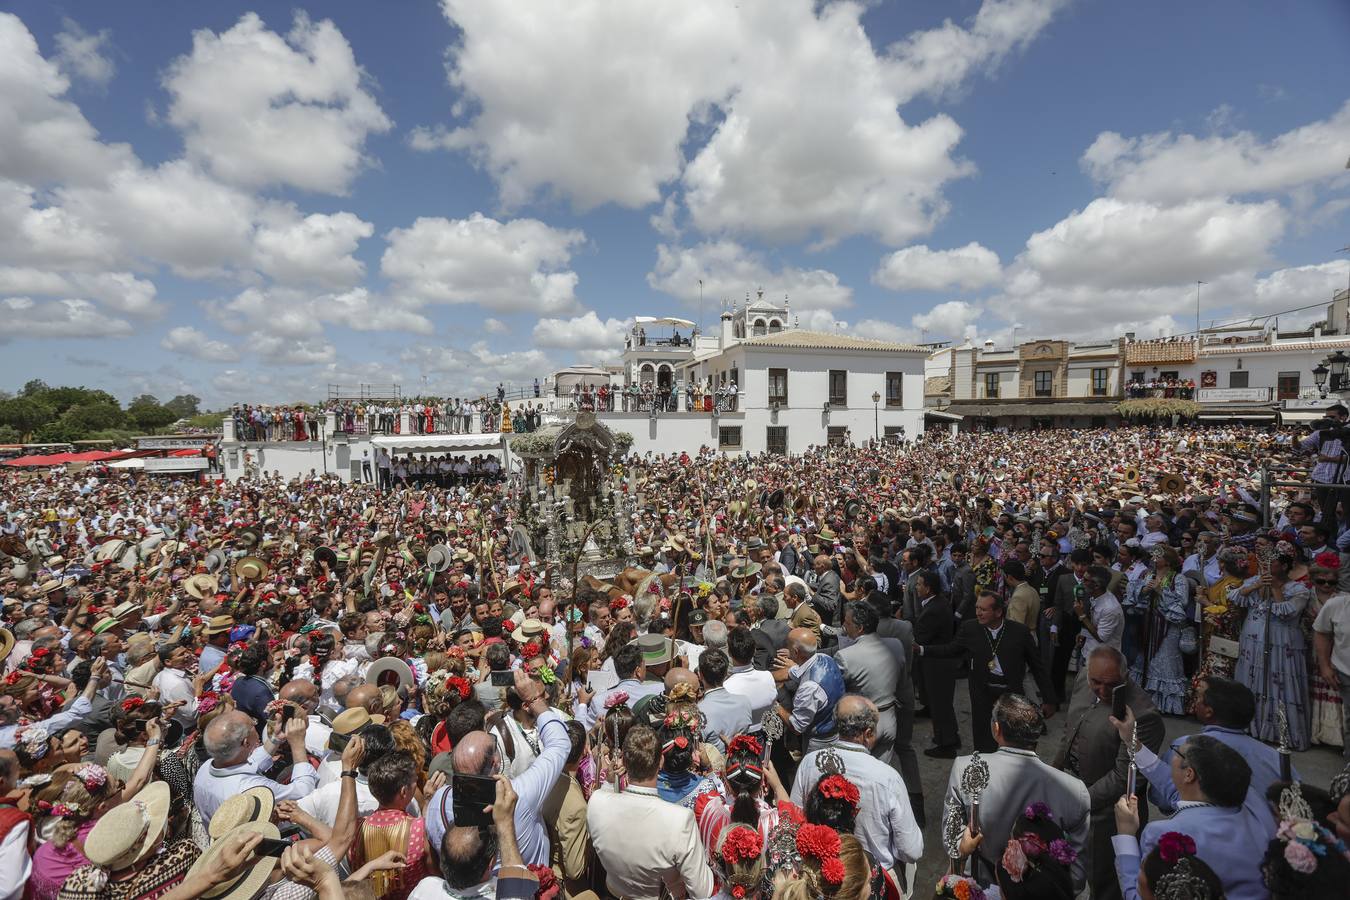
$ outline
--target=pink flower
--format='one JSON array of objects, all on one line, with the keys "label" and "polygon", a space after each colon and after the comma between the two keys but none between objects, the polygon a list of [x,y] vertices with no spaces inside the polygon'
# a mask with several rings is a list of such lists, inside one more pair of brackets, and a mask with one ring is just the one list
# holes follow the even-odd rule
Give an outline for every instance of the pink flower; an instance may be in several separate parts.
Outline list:
[{"label": "pink flower", "polygon": [[1027,859],[1020,843],[1015,838],[1009,840],[1002,857],[1002,866],[1013,882],[1020,883],[1027,865]]},{"label": "pink flower", "polygon": [[1284,851],[1285,859],[1292,869],[1302,874],[1311,874],[1317,869],[1317,862],[1313,851],[1300,842],[1295,841],[1286,844]]},{"label": "pink flower", "polygon": [[607,696],[604,702],[604,708],[608,710],[615,706],[627,703],[629,696],[627,692],[621,691],[616,691]]}]

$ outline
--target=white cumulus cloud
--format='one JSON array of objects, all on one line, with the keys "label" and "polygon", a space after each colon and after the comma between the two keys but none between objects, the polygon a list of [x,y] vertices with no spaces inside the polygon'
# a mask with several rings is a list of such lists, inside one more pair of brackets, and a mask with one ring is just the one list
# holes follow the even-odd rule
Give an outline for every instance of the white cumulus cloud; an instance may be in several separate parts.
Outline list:
[{"label": "white cumulus cloud", "polygon": [[62,30],[56,34],[57,60],[63,71],[97,87],[106,87],[115,73],[115,64],[107,54],[111,33],[106,29],[94,34],[87,32],[77,23],[67,18],[63,22]]},{"label": "white cumulus cloud", "polygon": [[1003,274],[997,254],[975,241],[962,247],[946,250],[932,250],[925,245],[917,245],[901,249],[884,257],[872,277],[874,283],[895,291],[941,291],[951,288],[976,289],[997,283]]},{"label": "white cumulus cloud", "polygon": [[235,348],[226,342],[212,339],[198,329],[188,326],[180,326],[171,329],[161,341],[161,347],[186,357],[214,362],[233,362],[239,360],[239,354]]},{"label": "white cumulus cloud", "polygon": [[247,13],[230,29],[218,34],[204,28],[194,33],[192,51],[172,63],[163,80],[171,99],[167,119],[184,134],[188,156],[225,180],[252,187],[279,183],[315,192],[344,193],[363,165],[366,137],[387,131],[392,124],[363,83],[365,77],[346,38],[329,19],[314,23],[304,13],[297,13],[291,31],[284,37],[267,29],[257,13]]},{"label": "white cumulus cloud", "polygon": [[395,228],[386,235],[388,246],[382,258],[381,271],[395,283],[394,293],[422,303],[477,304],[491,312],[531,312],[543,315],[569,313],[580,307],[574,292],[579,278],[568,266],[573,250],[586,240],[582,231],[555,229],[536,219],[516,219],[503,222],[474,212],[468,219],[420,218],[407,228]]},{"label": "white cumulus cloud", "polygon": [[608,351],[612,357],[622,352],[623,338],[633,326],[633,318],[622,319],[610,318],[602,321],[592,309],[581,316],[565,319],[550,318],[537,321],[532,333],[532,342],[535,346],[576,350]]},{"label": "white cumulus cloud", "polygon": [[785,293],[793,309],[804,312],[809,309],[837,309],[851,304],[852,292],[833,272],[822,269],[804,269],[791,266],[777,267],[762,254],[749,250],[733,240],[708,241],[691,247],[663,244],[657,247],[657,262],[646,278],[652,288],[683,301],[691,309],[697,309],[701,278],[705,310],[714,314],[722,301],[738,302],[748,293],[762,287],[776,303]]}]

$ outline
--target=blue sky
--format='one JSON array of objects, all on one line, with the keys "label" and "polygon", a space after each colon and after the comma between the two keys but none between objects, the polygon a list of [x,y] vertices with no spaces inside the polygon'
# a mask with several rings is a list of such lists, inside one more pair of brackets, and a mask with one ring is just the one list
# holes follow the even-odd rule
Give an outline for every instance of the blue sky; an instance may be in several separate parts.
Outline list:
[{"label": "blue sky", "polygon": [[632,315],[697,315],[698,279],[705,281],[705,321],[713,322],[720,298],[788,294],[804,325],[906,341],[1045,336],[1106,337],[1128,329],[1149,337],[1193,328],[1195,282],[1202,279],[1205,322],[1317,304],[1350,279],[1350,239],[1349,5],[1335,0],[1260,3],[1010,0],[853,4],[782,0],[327,3],[293,8],[244,4],[55,3],[27,0],[0,12],[0,174],[0,310],[7,318],[0,389],[35,378],[166,397],[189,390],[210,402],[317,400],[330,382],[389,381],[456,395],[545,374],[562,363],[610,359]]}]

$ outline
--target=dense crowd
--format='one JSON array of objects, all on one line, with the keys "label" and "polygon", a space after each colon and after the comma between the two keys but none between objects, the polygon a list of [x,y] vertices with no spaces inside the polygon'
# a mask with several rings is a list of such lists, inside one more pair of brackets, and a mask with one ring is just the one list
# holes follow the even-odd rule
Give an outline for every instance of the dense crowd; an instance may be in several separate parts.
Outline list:
[{"label": "dense crowd", "polygon": [[[334,477],[199,483],[91,472],[0,475],[0,658],[0,898],[49,898],[570,897],[858,900],[871,897],[1024,898],[1281,898],[1342,896],[1350,869],[1350,769],[1326,785],[1303,782],[1290,757],[1315,743],[1344,747],[1350,676],[1350,493],[1343,494],[1342,407],[1312,435],[1250,429],[1117,429],[950,435],[902,445],[821,448],[795,458],[672,454],[619,460],[597,480],[633,500],[622,537],[634,553],[610,578],[546,560],[521,476],[467,483],[439,473],[347,485]],[[1267,515],[1254,475],[1260,461],[1312,463],[1310,490],[1277,491]],[[952,767],[943,797],[924,795],[919,754]],[[973,723],[964,735],[954,710],[962,679]],[[919,861],[939,860],[947,876],[917,882]],[[1169,743],[1164,716],[1195,721]],[[940,841],[924,840],[928,819],[942,822]]]}]

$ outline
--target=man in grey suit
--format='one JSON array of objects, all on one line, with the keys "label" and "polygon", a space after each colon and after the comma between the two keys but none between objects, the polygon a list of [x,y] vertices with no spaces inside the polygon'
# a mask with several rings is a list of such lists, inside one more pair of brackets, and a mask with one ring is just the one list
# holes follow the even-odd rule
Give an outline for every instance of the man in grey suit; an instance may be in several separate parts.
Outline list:
[{"label": "man in grey suit", "polygon": [[855,601],[846,605],[843,622],[844,632],[852,642],[847,646],[842,646],[834,655],[845,682],[845,688],[849,693],[863,696],[875,703],[879,716],[876,731],[876,740],[871,749],[872,755],[895,767],[894,750],[896,724],[897,688],[906,673],[904,647],[898,654],[876,634],[880,619],[875,609],[865,601]]},{"label": "man in grey suit", "polygon": [[910,622],[892,617],[888,595],[874,592],[866,600],[879,614],[877,636],[904,660],[900,681],[896,691],[896,728],[894,744],[894,757],[910,795],[911,805],[922,828],[927,824],[917,757],[912,741],[916,703],[909,653],[913,643],[913,628]]},{"label": "man in grey suit", "polygon": [[698,705],[706,724],[706,733],[719,736],[723,748],[732,737],[748,730],[752,724],[750,702],[742,695],[729,692],[722,686],[730,669],[729,655],[721,649],[707,649],[700,655],[698,673],[704,694]]},{"label": "man in grey suit", "polygon": [[814,568],[817,576],[814,595],[811,602],[825,624],[832,625],[837,621],[841,600],[841,580],[839,574],[835,571],[832,558],[823,553],[815,557]]},{"label": "man in grey suit", "polygon": [[[1108,645],[1101,645],[1089,654],[1086,670],[1076,681],[1068,711],[1063,738],[1054,762],[1055,767],[1079,778],[1087,787],[1091,803],[1092,831],[1086,863],[1093,900],[1118,900],[1121,895],[1116,873],[1111,839],[1116,834],[1115,803],[1125,792],[1129,759],[1126,746],[1110,722],[1114,691],[1122,691],[1127,709],[1133,713],[1140,742],[1156,754],[1165,740],[1165,724],[1148,694],[1128,678],[1125,660],[1119,651]],[[1141,794],[1147,790],[1147,782],[1141,778],[1137,780],[1136,791]],[[1146,803],[1140,813],[1147,813]]]},{"label": "man in grey suit", "polygon": [[[972,875],[983,885],[991,884],[1016,821],[1032,803],[1043,802],[1052,810],[1055,822],[1065,830],[1065,836],[1079,856],[1070,868],[1075,892],[1081,890],[1086,880],[1084,857],[1090,826],[1090,801],[1086,786],[1077,778],[1050,766],[1038,758],[1035,751],[1044,724],[1041,710],[1024,695],[1005,692],[994,704],[991,729],[998,751],[981,757],[989,767],[990,783],[981,796],[978,821],[983,839],[977,847],[968,837],[962,847],[972,856]],[[973,757],[958,757],[950,774],[944,809],[954,807],[960,810],[962,818],[968,821],[971,799],[962,787],[962,778]]]}]

